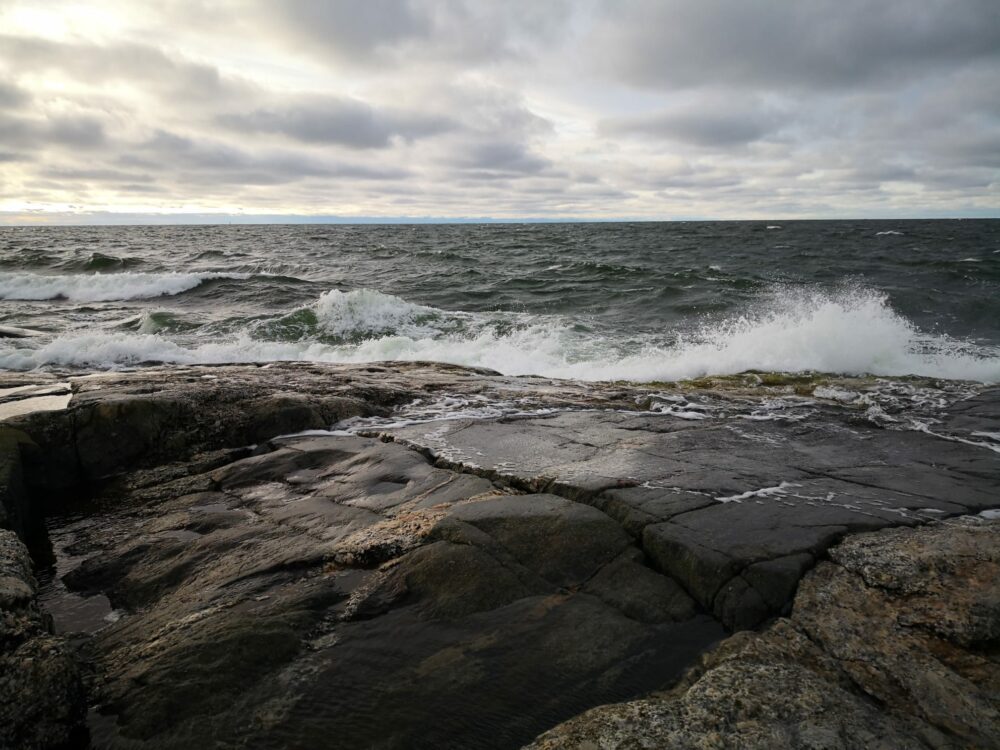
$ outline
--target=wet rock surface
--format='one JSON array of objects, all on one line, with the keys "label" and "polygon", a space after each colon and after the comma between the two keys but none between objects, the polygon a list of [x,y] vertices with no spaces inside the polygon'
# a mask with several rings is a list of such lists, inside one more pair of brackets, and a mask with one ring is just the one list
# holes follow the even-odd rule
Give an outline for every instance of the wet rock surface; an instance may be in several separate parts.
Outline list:
[{"label": "wet rock surface", "polygon": [[[837,540],[849,533],[901,525],[912,526],[937,518],[995,507],[1000,501],[1000,453],[916,431],[886,430],[852,422],[851,415],[831,410],[824,417],[801,421],[781,420],[678,419],[665,416],[587,411],[494,420],[457,420],[378,431],[379,435],[420,449],[437,461],[524,488],[547,488],[602,510],[637,539],[654,567],[680,584],[702,607],[733,629],[753,627],[787,607],[802,574]],[[968,431],[984,430],[994,415],[996,392],[961,404]]]},{"label": "wet rock surface", "polygon": [[0,747],[30,750],[69,746],[80,739],[86,704],[82,671],[76,656],[64,640],[52,635],[49,619],[39,609],[35,600],[36,584],[31,572],[32,565],[27,549],[12,531],[0,529]]},{"label": "wet rock surface", "polygon": [[[92,646],[101,679],[93,694],[103,713],[116,717],[110,743],[140,738],[161,747],[186,747],[204,742],[249,742],[262,747],[313,747],[334,730],[344,747],[515,746],[545,726],[581,710],[598,696],[625,696],[660,686],[723,632],[674,583],[650,569],[635,542],[614,520],[590,506],[549,494],[515,494],[483,478],[435,467],[416,451],[377,439],[337,435],[278,439],[253,455],[205,472],[135,488],[110,502],[119,507],[75,544],[91,555],[64,579],[74,591],[102,593],[129,616],[95,634]],[[650,579],[632,589],[604,581],[632,567]]]},{"label": "wet rock surface", "polygon": [[[888,700],[889,687],[855,689],[862,680],[820,642],[851,643],[846,632],[824,632],[803,609],[803,574],[817,592],[827,569],[863,580],[851,600],[851,583],[825,582],[843,628],[858,627],[878,592],[901,586],[913,602],[925,595],[921,617],[966,650],[990,641],[998,619],[984,592],[968,612],[945,617],[947,591],[934,598],[918,576],[928,565],[963,579],[967,540],[947,548],[931,564],[919,555],[929,542],[917,535],[894,556],[855,532],[923,534],[926,522],[1000,506],[1000,453],[976,436],[993,428],[1000,391],[977,388],[938,410],[931,429],[883,429],[870,410],[781,385],[776,393],[748,377],[727,391],[711,383],[680,387],[570,383],[418,363],[371,366],[295,365],[156,368],[92,376],[52,375],[52,386],[73,393],[65,410],[19,412],[3,423],[14,479],[5,484],[17,517],[45,516],[59,535],[59,554],[75,562],[57,573],[74,597],[104,597],[114,613],[97,632],[81,638],[76,661],[90,668],[91,729],[94,747],[516,747],[583,710],[669,688],[701,653],[732,631],[755,627],[787,611],[799,590],[793,617],[770,627],[774,636],[737,635],[709,657],[750,652],[761,673],[746,684],[736,655],[718,662],[733,675],[710,689],[719,701],[756,702],[755,685],[776,672],[773,713],[804,711],[795,696],[813,695],[822,715],[867,716],[853,740],[916,736],[972,738],[969,722],[945,727],[931,713],[907,714]],[[932,670],[925,673],[971,701],[968,715],[989,722],[990,699]],[[830,727],[802,730],[816,742],[800,745],[783,718],[767,746],[822,746]],[[911,650],[867,670],[901,670]],[[0,376],[0,388],[23,388],[25,375]],[[620,709],[652,715],[643,702]],[[640,727],[630,713],[614,726]],[[987,539],[976,554],[992,559]],[[615,737],[594,725],[592,737]]]},{"label": "wet rock surface", "polygon": [[830,550],[831,561],[823,561],[801,581],[790,618],[781,618],[761,633],[741,632],[710,653],[674,689],[634,702],[596,708],[540,736],[530,747],[534,750],[565,748],[872,748],[1000,748],[1000,652],[996,646],[1000,625],[1000,521],[965,516],[916,529],[894,529],[852,536]]}]

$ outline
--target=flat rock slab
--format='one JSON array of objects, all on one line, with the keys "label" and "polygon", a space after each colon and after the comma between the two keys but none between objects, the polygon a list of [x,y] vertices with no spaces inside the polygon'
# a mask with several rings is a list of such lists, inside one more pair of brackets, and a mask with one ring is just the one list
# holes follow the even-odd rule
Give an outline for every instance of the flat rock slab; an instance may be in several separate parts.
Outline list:
[{"label": "flat rock slab", "polygon": [[485,478],[435,466],[421,453],[396,443],[345,434],[278,438],[252,455],[199,472],[195,469],[164,483],[158,469],[127,475],[94,500],[104,509],[99,524],[79,526],[69,547],[85,560],[63,579],[76,594],[106,596],[123,618],[94,634],[91,648],[100,678],[94,697],[105,720],[94,725],[98,747],[141,741],[159,749],[226,744],[303,748],[323,746],[333,734],[342,747],[516,747],[542,730],[599,702],[632,697],[665,685],[725,633],[672,579],[652,569],[635,540],[614,519],[593,506],[544,492],[523,494]]},{"label": "flat rock slab", "polygon": [[[752,627],[789,603],[799,577],[830,545],[847,533],[906,525],[1000,506],[1000,454],[987,445],[974,445],[921,430],[888,430],[847,420],[852,415],[830,410],[806,421],[719,418],[679,419],[675,416],[588,411],[495,420],[454,420],[382,430],[379,435],[422,450],[440,465],[484,476],[517,488],[555,492],[595,506],[612,517],[637,538],[657,568],[679,582],[698,603],[731,627]],[[996,414],[999,395],[994,391],[941,416],[943,421],[961,422],[968,435],[987,428]]]}]

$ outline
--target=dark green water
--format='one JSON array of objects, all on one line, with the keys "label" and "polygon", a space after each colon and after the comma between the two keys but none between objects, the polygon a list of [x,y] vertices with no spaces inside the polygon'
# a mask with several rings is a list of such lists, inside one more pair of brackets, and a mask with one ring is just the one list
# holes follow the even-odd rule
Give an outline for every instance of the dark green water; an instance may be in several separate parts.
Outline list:
[{"label": "dark green water", "polygon": [[0,228],[0,325],[38,330],[39,337],[0,340],[0,368],[49,367],[111,368],[157,361],[182,363],[303,359],[330,361],[421,359],[485,366],[510,374],[530,373],[588,379],[667,380],[751,369],[928,376],[1000,382],[1000,221],[726,222],[512,225],[117,227]]}]

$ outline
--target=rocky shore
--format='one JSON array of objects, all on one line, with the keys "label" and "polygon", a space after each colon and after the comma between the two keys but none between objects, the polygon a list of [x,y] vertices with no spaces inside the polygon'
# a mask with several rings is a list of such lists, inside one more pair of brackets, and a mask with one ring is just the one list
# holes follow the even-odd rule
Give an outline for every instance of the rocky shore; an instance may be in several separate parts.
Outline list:
[{"label": "rocky shore", "polygon": [[[849,384],[861,397],[847,399],[845,383],[763,375],[679,384],[584,384],[425,364],[174,367],[92,375],[0,373],[0,698],[0,747],[186,748],[190,747],[515,748],[792,747],[1000,747],[1000,544],[1000,455],[989,438],[1000,421],[1000,390],[979,388],[936,406],[933,421],[895,419],[867,381]],[[923,392],[915,381],[906,396],[919,405]]]},{"label": "rocky shore", "polygon": [[595,708],[544,734],[528,747],[534,750],[573,748],[894,748],[988,748],[1000,745],[1000,663],[1000,521],[963,517],[916,529],[900,529],[855,535],[829,550],[829,558],[803,577],[790,617],[778,619],[761,633],[741,631],[710,652],[673,689],[632,702]]}]

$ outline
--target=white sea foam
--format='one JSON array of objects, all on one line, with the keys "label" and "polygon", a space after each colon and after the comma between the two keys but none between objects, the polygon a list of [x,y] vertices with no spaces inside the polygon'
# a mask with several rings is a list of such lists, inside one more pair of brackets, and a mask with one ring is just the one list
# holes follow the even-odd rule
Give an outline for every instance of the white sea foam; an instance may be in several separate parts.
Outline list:
[{"label": "white sea foam", "polygon": [[335,333],[370,331],[367,338],[334,345],[314,341],[282,342],[259,340],[246,333],[227,340],[200,341],[186,337],[183,344],[161,335],[138,334],[116,331],[66,335],[47,342],[24,340],[0,342],[0,368],[27,369],[47,365],[80,366],[98,368],[127,366],[150,361],[185,364],[285,360],[356,362],[387,360],[430,360],[491,368],[510,375],[531,374],[587,380],[674,380],[750,370],[779,371],[813,371],[851,374],[916,375],[994,383],[1000,382],[1000,351],[973,347],[947,337],[924,333],[892,309],[883,295],[862,288],[834,293],[778,293],[746,314],[707,326],[671,346],[653,345],[621,354],[619,343],[574,330],[569,319],[552,316],[515,316],[499,329],[489,315],[444,312],[369,290],[324,295],[314,307],[320,327]]},{"label": "white sea foam", "polygon": [[339,337],[383,335],[390,333],[394,335],[404,335],[416,338],[435,335],[439,330],[428,323],[440,317],[443,312],[434,308],[411,303],[398,297],[370,289],[360,289],[347,292],[333,290],[323,294],[313,306],[319,326],[327,333]]},{"label": "white sea foam", "polygon": [[887,230],[883,231],[876,232],[876,236],[902,236],[903,232],[892,230]]},{"label": "white sea foam", "polygon": [[780,496],[788,494],[787,490],[802,486],[798,484],[782,481],[779,485],[748,491],[735,495],[715,498],[718,502],[725,503],[735,502],[740,503],[745,500],[753,498],[765,498],[775,496]]},{"label": "white sea foam", "polygon": [[46,300],[63,299],[80,302],[127,300],[179,294],[194,288],[207,280],[220,278],[243,279],[249,278],[249,274],[211,273],[146,273],[132,272],[103,274],[47,275],[21,272],[3,275],[0,279],[0,299],[15,300]]}]

